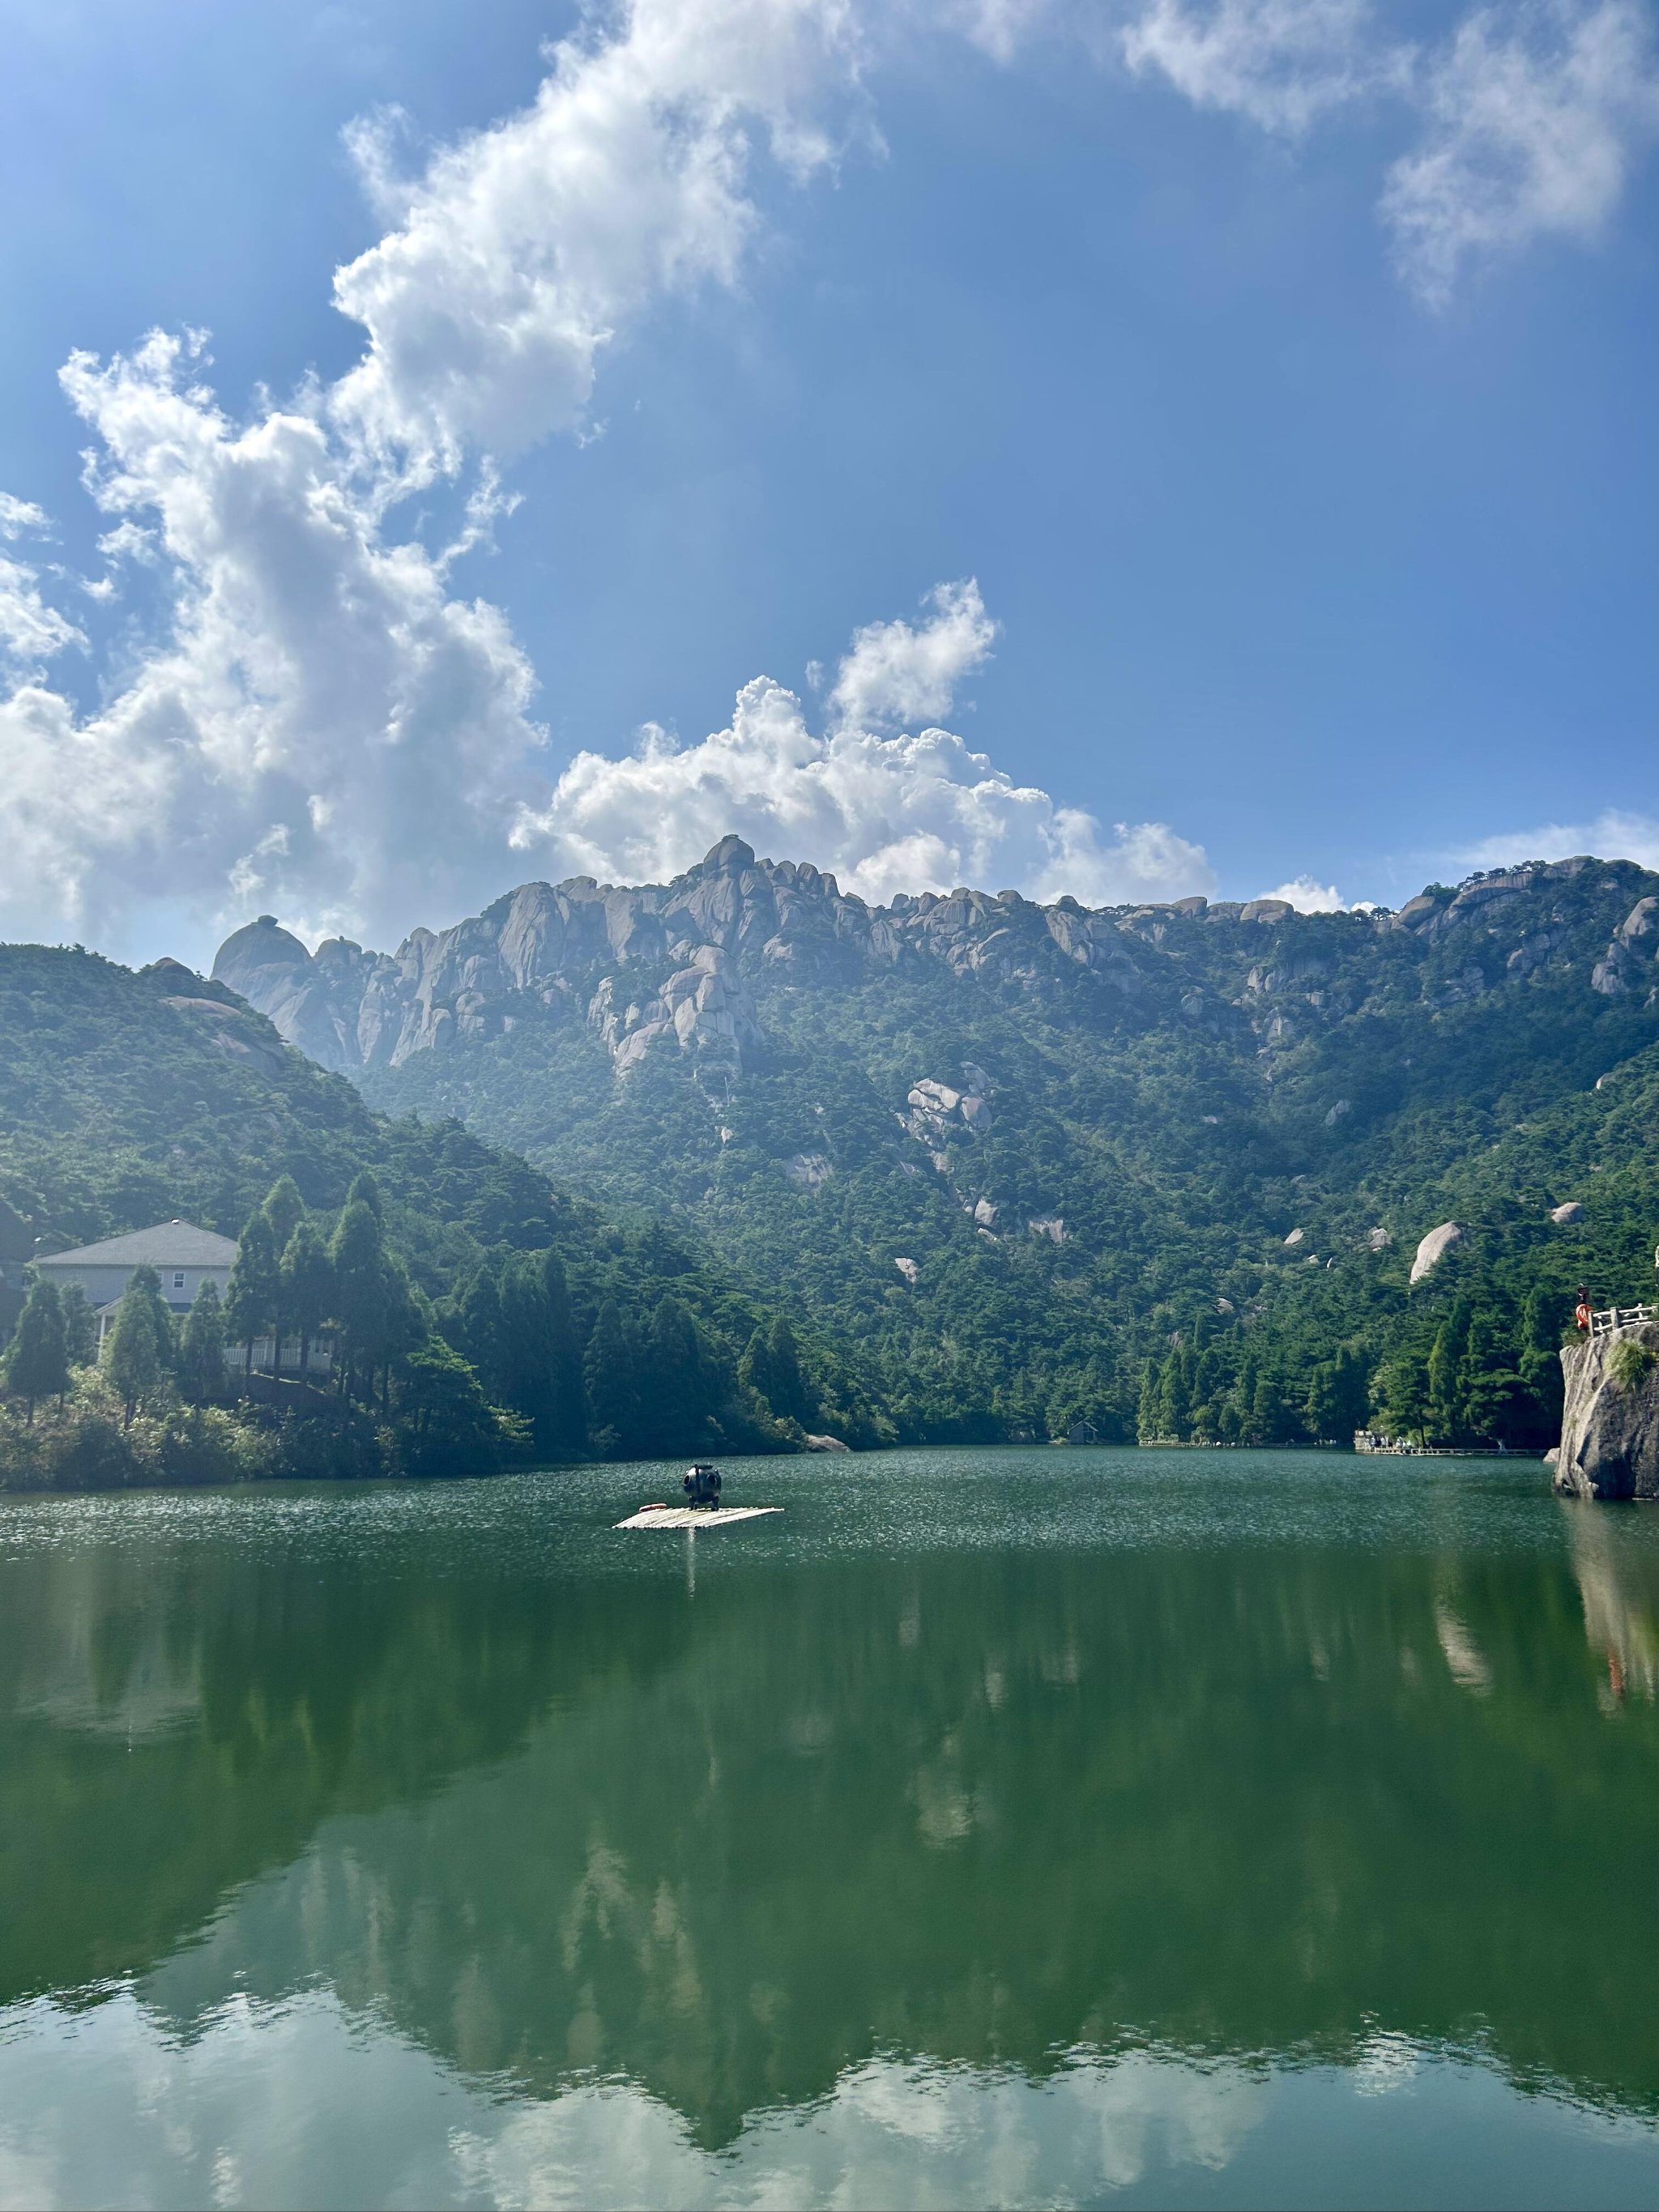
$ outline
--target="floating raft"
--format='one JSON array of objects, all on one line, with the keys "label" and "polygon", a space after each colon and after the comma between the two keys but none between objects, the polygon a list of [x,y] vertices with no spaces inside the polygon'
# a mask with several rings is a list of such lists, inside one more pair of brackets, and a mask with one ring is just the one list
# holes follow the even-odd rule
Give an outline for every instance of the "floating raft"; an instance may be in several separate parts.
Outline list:
[{"label": "floating raft", "polygon": [[744,1506],[711,1509],[658,1504],[648,1505],[614,1526],[620,1529],[649,1529],[657,1528],[695,1530],[725,1526],[780,1512],[784,1509],[773,1506]]}]

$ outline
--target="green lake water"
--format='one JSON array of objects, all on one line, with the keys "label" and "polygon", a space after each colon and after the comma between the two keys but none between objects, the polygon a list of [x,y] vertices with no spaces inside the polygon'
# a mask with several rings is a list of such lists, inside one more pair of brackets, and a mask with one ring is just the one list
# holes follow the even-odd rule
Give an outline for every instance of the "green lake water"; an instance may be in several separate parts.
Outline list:
[{"label": "green lake water", "polygon": [[781,1503],[783,1516],[691,1538],[612,1529],[678,1471],[623,1467],[450,1485],[0,1502],[0,2205],[1659,2204],[1659,1514],[1555,1502],[1536,1462],[1367,1462],[1332,1455],[1025,1449],[726,1464],[728,1503]]}]

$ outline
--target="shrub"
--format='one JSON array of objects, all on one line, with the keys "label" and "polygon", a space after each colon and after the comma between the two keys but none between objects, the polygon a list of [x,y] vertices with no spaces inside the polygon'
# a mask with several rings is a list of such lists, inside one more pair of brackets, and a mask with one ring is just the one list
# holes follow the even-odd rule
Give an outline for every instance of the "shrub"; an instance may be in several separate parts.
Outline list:
[{"label": "shrub", "polygon": [[1607,1360],[1607,1373],[1613,1384],[1621,1391],[1632,1393],[1642,1388],[1656,1363],[1655,1351],[1636,1337],[1624,1336],[1615,1345]]}]

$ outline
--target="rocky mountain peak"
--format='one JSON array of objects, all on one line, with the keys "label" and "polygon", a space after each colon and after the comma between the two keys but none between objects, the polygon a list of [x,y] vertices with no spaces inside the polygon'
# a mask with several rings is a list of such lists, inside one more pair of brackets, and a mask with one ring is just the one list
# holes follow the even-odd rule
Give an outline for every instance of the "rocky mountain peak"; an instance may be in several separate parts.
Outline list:
[{"label": "rocky mountain peak", "polygon": [[392,954],[331,939],[313,954],[268,915],[235,932],[219,950],[213,975],[268,1015],[283,1035],[322,1064],[343,1071],[400,1065],[415,1054],[503,1036],[521,1024],[575,1021],[602,1039],[623,1077],[654,1052],[676,1053],[728,1083],[761,1048],[756,994],[797,985],[854,984],[887,972],[945,971],[1025,991],[1081,993],[1096,1021],[1156,1018],[1160,1009],[1215,1034],[1243,1024],[1271,1055],[1291,1051],[1311,1020],[1339,1018],[1364,1000],[1360,946],[1404,938],[1425,998],[1443,1006],[1577,961],[1595,992],[1645,1001],[1659,989],[1659,903],[1652,877],[1626,863],[1572,861],[1498,871],[1413,898],[1397,913],[1299,915],[1282,899],[1090,909],[1069,896],[1040,905],[1012,890],[907,894],[872,907],[810,863],[760,859],[741,836],[728,835],[671,883],[623,888],[585,877],[519,885],[478,915],[441,931],[416,928]]}]

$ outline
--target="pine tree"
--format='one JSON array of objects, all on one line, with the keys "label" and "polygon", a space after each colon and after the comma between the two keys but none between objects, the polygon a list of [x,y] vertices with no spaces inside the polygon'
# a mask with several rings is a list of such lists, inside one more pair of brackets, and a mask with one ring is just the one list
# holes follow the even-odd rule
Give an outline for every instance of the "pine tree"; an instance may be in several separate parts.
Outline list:
[{"label": "pine tree", "polygon": [[347,1193],[346,1206],[360,1203],[367,1206],[379,1224],[384,1227],[384,1204],[378,1181],[369,1170],[362,1170],[354,1179]]},{"label": "pine tree", "polygon": [[1446,1320],[1437,1332],[1428,1358],[1426,1418],[1438,1442],[1454,1442],[1460,1429],[1458,1376],[1462,1345],[1452,1318]]},{"label": "pine tree", "polygon": [[7,1389],[26,1401],[27,1424],[33,1424],[36,1402],[43,1397],[64,1395],[70,1383],[67,1340],[58,1289],[51,1280],[36,1276],[22,1309],[4,1362]]},{"label": "pine tree", "polygon": [[514,1404],[506,1375],[506,1347],[503,1342],[503,1303],[501,1292],[488,1268],[480,1268],[467,1286],[459,1304],[460,1346],[490,1398]]},{"label": "pine tree", "polygon": [[210,1402],[222,1395],[225,1378],[225,1311],[216,1284],[210,1279],[203,1281],[183,1323],[179,1348],[179,1383],[185,1395],[196,1404]]},{"label": "pine tree", "polygon": [[580,1346],[564,1265],[557,1252],[550,1249],[542,1255],[541,1272],[548,1313],[551,1382],[549,1449],[556,1452],[580,1453],[586,1443],[588,1423],[586,1392]]},{"label": "pine tree", "polygon": [[1288,1410],[1279,1379],[1265,1370],[1257,1377],[1251,1411],[1251,1441],[1261,1445],[1275,1445],[1287,1441],[1289,1427]]},{"label": "pine tree", "polygon": [[334,1299],[334,1282],[329,1252],[315,1224],[307,1217],[296,1224],[283,1256],[281,1270],[281,1301],[288,1327],[298,1339],[300,1381],[307,1378],[310,1346],[329,1318]]},{"label": "pine tree", "polygon": [[1137,1431],[1139,1441],[1146,1443],[1158,1438],[1160,1398],[1161,1369],[1157,1360],[1149,1359],[1143,1369],[1137,1413]]},{"label": "pine tree", "polygon": [[303,1199],[292,1176],[284,1173],[272,1187],[264,1201],[263,1209],[271,1226],[273,1249],[279,1256],[284,1253],[306,1211]]},{"label": "pine tree", "polygon": [[1160,1435],[1174,1440],[1182,1440],[1188,1436],[1190,1424],[1190,1384],[1188,1362],[1182,1347],[1174,1350],[1165,1361],[1160,1383],[1158,1416]]},{"label": "pine tree", "polygon": [[428,1334],[419,1348],[408,1356],[400,1391],[400,1406],[412,1429],[408,1471],[419,1476],[487,1473],[501,1463],[504,1443],[519,1439],[496,1415],[476,1373],[461,1355],[436,1334]]},{"label": "pine tree", "polygon": [[173,1360],[172,1319],[162,1299],[159,1276],[154,1267],[143,1265],[135,1270],[119,1302],[106,1347],[106,1363],[110,1380],[124,1404],[124,1427],[130,1426],[140,1401],[160,1385]]},{"label": "pine tree", "polygon": [[1334,1362],[1321,1363],[1312,1370],[1304,1405],[1304,1417],[1308,1433],[1316,1442],[1332,1440],[1337,1437],[1342,1416],[1342,1396],[1339,1388],[1337,1367]]},{"label": "pine tree", "polygon": [[640,1404],[635,1350],[617,1300],[608,1297],[599,1310],[586,1352],[584,1364],[586,1390],[597,1444],[602,1452],[632,1451],[637,1447]]},{"label": "pine tree", "polygon": [[1524,1300],[1517,1336],[1516,1365],[1537,1410],[1538,1433],[1550,1437],[1559,1433],[1565,1393],[1565,1379],[1559,1353],[1561,1300],[1541,1287],[1534,1285]]},{"label": "pine tree", "polygon": [[682,1300],[670,1292],[662,1296],[653,1315],[647,1341],[646,1365],[651,1387],[643,1404],[645,1442],[663,1452],[695,1451],[704,1446],[709,1408],[705,1348],[694,1318]]},{"label": "pine tree", "polygon": [[1426,1441],[1430,1398],[1427,1369],[1420,1355],[1408,1350],[1399,1354],[1379,1370],[1376,1386],[1376,1413],[1389,1435],[1416,1438],[1420,1443]]},{"label": "pine tree", "polygon": [[276,1328],[281,1295],[280,1273],[270,1217],[261,1209],[250,1217],[239,1241],[238,1256],[231,1272],[226,1300],[225,1322],[228,1340],[244,1346],[244,1384],[251,1378],[253,1344],[259,1337]]},{"label": "pine tree", "polygon": [[393,1301],[392,1281],[383,1246],[380,1221],[367,1196],[361,1195],[348,1201],[337,1225],[329,1254],[333,1279],[332,1304],[342,1338],[341,1387],[343,1394],[350,1395],[356,1376],[363,1376],[372,1393],[374,1375],[389,1352]]},{"label": "pine tree", "polygon": [[96,1316],[78,1282],[64,1285],[59,1294],[68,1360],[71,1368],[94,1365],[98,1354],[98,1329]]},{"label": "pine tree", "polygon": [[755,1330],[739,1362],[738,1379],[758,1394],[779,1419],[793,1420],[804,1427],[816,1416],[800,1369],[797,1341],[787,1317],[781,1314]]}]

